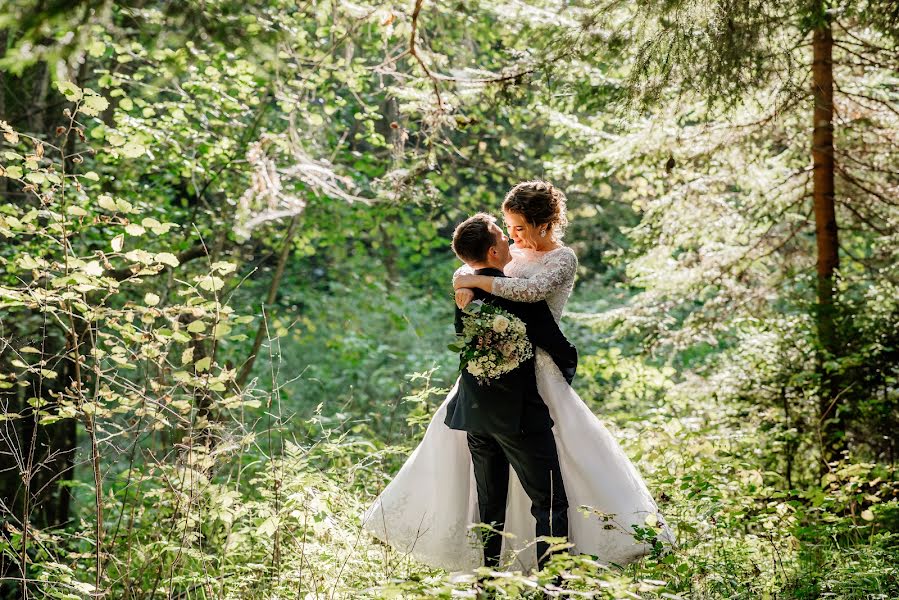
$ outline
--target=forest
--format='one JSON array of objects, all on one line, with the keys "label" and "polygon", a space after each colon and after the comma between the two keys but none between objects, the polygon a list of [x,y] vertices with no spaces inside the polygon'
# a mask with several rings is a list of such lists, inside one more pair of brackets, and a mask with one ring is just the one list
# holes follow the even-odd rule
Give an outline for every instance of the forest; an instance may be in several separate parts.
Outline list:
[{"label": "forest", "polygon": [[[894,0],[402,0],[307,1],[5,0],[0,9],[0,599],[37,599],[636,598],[899,599],[899,6]],[[577,279],[560,326],[580,354],[573,388],[637,467],[674,534],[674,544],[659,543],[660,522],[648,519],[631,534],[649,550],[633,564],[617,564],[597,555],[560,551],[539,571],[488,568],[462,574],[432,567],[364,531],[361,516],[409,458],[460,372],[454,351],[453,229],[479,210],[499,217],[503,197],[516,182],[548,180],[568,197],[565,243],[578,257]]]}]

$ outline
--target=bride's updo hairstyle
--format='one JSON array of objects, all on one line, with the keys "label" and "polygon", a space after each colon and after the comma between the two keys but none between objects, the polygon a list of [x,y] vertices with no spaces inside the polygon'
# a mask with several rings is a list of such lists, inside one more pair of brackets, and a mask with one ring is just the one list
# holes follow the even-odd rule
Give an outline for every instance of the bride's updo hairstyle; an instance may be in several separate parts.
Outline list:
[{"label": "bride's updo hairstyle", "polygon": [[536,232],[545,225],[551,240],[560,243],[568,224],[566,213],[566,206],[567,200],[563,192],[549,182],[538,180],[522,182],[514,186],[507,194],[502,204],[503,211],[520,215],[532,226],[531,236],[540,235]]}]

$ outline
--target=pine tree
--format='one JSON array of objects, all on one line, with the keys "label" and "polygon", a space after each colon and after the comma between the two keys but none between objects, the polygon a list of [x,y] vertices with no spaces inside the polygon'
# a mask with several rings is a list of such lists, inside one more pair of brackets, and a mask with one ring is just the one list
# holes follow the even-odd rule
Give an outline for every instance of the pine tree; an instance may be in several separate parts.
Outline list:
[{"label": "pine tree", "polygon": [[[896,184],[895,169],[885,168],[891,161],[876,143],[859,155],[842,154],[834,139],[848,140],[859,134],[847,113],[856,107],[876,113],[898,115],[896,81],[879,86],[877,91],[843,89],[834,69],[839,66],[879,81],[895,70],[899,32],[899,4],[882,0],[837,3],[824,0],[804,2],[769,2],[757,0],[715,0],[708,2],[665,0],[641,2],[634,8],[623,8],[610,2],[592,6],[589,16],[583,19],[584,31],[592,34],[597,54],[624,46],[632,48],[633,60],[628,76],[632,105],[650,111],[661,103],[701,98],[713,109],[736,112],[747,99],[771,89],[770,107],[775,113],[805,106],[807,116],[812,177],[811,202],[814,216],[816,247],[816,300],[814,312],[818,345],[819,411],[823,465],[838,458],[845,448],[843,416],[849,410],[843,405],[848,386],[840,380],[838,364],[846,340],[841,339],[838,324],[840,256],[840,223],[847,219],[875,235],[890,231],[891,219],[877,204],[890,204],[889,191]],[[869,115],[860,123],[863,130],[878,131],[877,119]],[[634,11],[630,19],[622,19],[622,11]]]}]

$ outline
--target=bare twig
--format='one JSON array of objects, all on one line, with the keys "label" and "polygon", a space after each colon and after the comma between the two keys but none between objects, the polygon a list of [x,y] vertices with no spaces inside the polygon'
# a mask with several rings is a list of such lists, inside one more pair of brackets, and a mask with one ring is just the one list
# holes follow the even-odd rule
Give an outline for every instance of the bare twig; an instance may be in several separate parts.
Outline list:
[{"label": "bare twig", "polygon": [[[267,307],[274,303],[283,275],[290,251],[292,239],[299,222],[299,214],[295,214],[292,218],[283,240],[276,271],[272,277],[266,302]],[[252,350],[236,381],[237,388],[242,388],[250,374],[254,363],[262,344],[265,333],[265,319],[262,319],[255,338]]]},{"label": "bare twig", "polygon": [[439,89],[438,80],[432,73],[418,53],[416,46],[416,38],[418,26],[418,19],[423,4],[423,0],[416,0],[412,16],[412,25],[409,43],[409,52],[417,61],[432,82],[437,101],[439,111],[444,112],[444,107]]}]

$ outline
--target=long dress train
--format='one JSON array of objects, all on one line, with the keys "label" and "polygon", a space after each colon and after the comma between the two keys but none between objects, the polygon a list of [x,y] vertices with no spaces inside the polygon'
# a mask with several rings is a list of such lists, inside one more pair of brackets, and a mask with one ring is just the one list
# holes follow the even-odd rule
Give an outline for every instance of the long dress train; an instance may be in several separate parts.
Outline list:
[{"label": "long dress train", "polygon": [[[594,555],[603,563],[626,564],[648,553],[650,547],[634,540],[632,525],[644,525],[647,515],[656,515],[660,523],[664,523],[643,480],[616,440],[565,380],[548,354],[537,348],[536,367],[538,389],[555,424],[553,430],[569,504],[569,541],[575,545],[569,552]],[[363,527],[383,541],[425,563],[451,571],[470,570],[482,564],[482,553],[471,525],[478,521],[476,486],[465,433],[445,426],[446,406],[452,391],[433,415],[422,440],[398,473],[363,516]],[[537,292],[545,297],[558,321],[572,286],[577,258],[564,246],[549,253],[515,252],[506,273],[518,277],[494,286],[494,293],[519,300],[534,301],[534,288],[543,285],[548,288]],[[530,502],[513,469],[510,475],[502,558],[511,561],[514,568],[527,570],[536,566],[535,521],[530,512]],[[671,543],[671,531],[663,524],[659,537]]]}]

